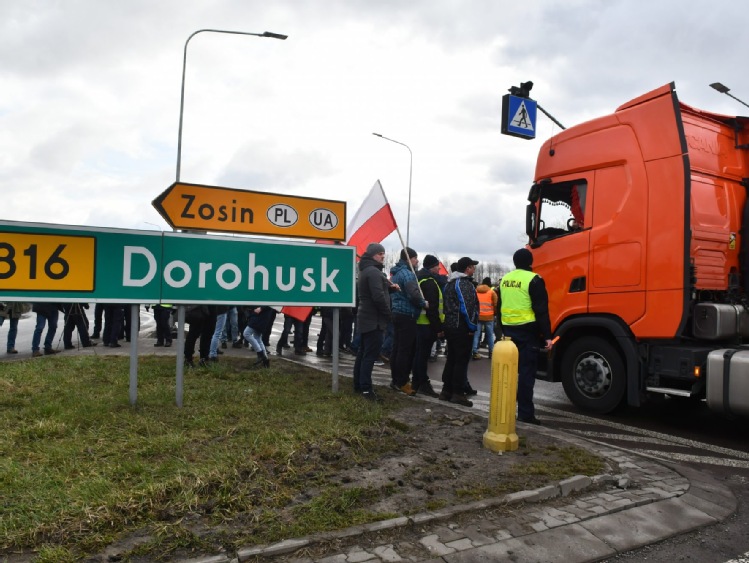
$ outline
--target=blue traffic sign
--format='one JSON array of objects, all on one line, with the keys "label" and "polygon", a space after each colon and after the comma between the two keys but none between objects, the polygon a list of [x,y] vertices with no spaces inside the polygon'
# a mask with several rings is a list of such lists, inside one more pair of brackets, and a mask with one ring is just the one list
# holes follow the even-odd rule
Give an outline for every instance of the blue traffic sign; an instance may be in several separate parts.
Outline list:
[{"label": "blue traffic sign", "polygon": [[520,97],[507,94],[503,96],[502,111],[502,133],[508,135],[531,139],[535,138],[536,134],[537,102],[529,98]]}]

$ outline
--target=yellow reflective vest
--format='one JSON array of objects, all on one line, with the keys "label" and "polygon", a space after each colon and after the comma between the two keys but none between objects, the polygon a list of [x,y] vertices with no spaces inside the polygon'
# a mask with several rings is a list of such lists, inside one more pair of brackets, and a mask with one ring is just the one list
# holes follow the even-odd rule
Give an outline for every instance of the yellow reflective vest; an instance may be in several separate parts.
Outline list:
[{"label": "yellow reflective vest", "polygon": [[530,271],[520,269],[516,269],[503,277],[500,284],[501,302],[501,320],[503,325],[520,325],[529,323],[535,321],[535,314],[532,308],[532,303],[528,289],[530,282],[538,275]]},{"label": "yellow reflective vest", "polygon": [[[443,300],[443,295],[442,291],[437,282],[434,278],[429,277],[419,280],[419,285],[421,285],[423,281],[432,280],[437,287],[439,296],[438,308],[438,312],[439,316],[441,322],[444,322],[445,317],[444,313]],[[426,309],[422,309],[420,314],[417,320],[417,324],[425,325],[429,325],[429,320],[427,316]]]}]

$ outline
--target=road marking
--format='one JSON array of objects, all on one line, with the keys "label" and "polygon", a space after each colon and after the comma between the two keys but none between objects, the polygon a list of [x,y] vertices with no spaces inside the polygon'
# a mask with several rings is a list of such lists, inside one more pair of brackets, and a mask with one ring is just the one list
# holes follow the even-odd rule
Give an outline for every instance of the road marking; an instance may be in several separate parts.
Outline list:
[{"label": "road marking", "polygon": [[[716,454],[720,454],[741,460],[749,460],[749,453],[682,438],[609,421],[599,419],[575,413],[571,413],[543,405],[537,405],[537,410],[566,419],[598,426],[604,426],[652,440],[659,440],[652,443],[668,444],[704,450]],[[669,460],[679,460],[678,456],[689,455],[662,451],[642,450],[633,447],[633,451],[642,451],[660,459]],[[718,458],[694,456],[694,461],[721,465],[727,461],[721,458],[721,463],[714,463],[710,461]],[[577,434],[584,434],[584,430],[567,429]],[[622,436],[616,439],[624,439]]]}]

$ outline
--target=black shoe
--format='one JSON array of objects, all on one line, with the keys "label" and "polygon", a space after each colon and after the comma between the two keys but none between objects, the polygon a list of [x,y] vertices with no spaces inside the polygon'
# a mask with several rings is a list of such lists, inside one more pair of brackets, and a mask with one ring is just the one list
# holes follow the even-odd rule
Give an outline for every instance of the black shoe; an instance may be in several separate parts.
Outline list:
[{"label": "black shoe", "polygon": [[430,382],[428,380],[427,382],[420,384],[417,390],[417,394],[429,396],[435,398],[439,396],[437,392],[433,388]]},{"label": "black shoe", "polygon": [[307,353],[306,349],[302,348],[303,349],[295,349],[294,353],[297,355],[306,355]]},{"label": "black shoe", "polygon": [[389,385],[389,388],[395,391],[400,391],[400,389],[398,385],[393,381],[391,381]]},{"label": "black shoe", "polygon": [[185,367],[190,368],[195,368],[195,364],[192,359],[185,359],[184,364]]},{"label": "black shoe", "polygon": [[86,344],[81,345],[85,348],[89,347],[93,347],[97,346],[98,343],[94,342],[90,342]]},{"label": "black shoe", "polygon": [[66,345],[64,347],[65,350],[72,350],[76,348],[75,346],[71,345],[70,346]]},{"label": "black shoe", "polygon": [[468,396],[473,396],[477,395],[478,392],[469,385],[471,384],[466,384],[465,388],[464,389],[464,393]]},{"label": "black shoe", "polygon": [[45,355],[53,355],[59,353],[59,350],[51,349],[45,349],[44,352]]},{"label": "black shoe", "polygon": [[89,337],[92,339],[99,339],[100,337],[100,333],[96,332]]},{"label": "black shoe", "polygon": [[372,391],[366,391],[361,393],[362,397],[367,400],[375,402],[382,402],[383,400]]},{"label": "black shoe", "polygon": [[164,346],[167,347],[171,347],[172,343],[172,342],[173,341],[169,340],[165,342]]},{"label": "black shoe", "polygon": [[225,354],[225,352],[223,352],[223,350],[219,348],[218,350],[217,348],[217,353],[220,355]]},{"label": "black shoe", "polygon": [[110,343],[108,346],[111,348],[117,348],[121,347],[121,344],[117,343]]},{"label": "black shoe", "polygon": [[445,393],[443,390],[438,396],[439,400],[446,401],[450,401],[452,396],[451,394]]},{"label": "black shoe", "polygon": [[221,348],[226,349],[227,347],[227,342],[222,342],[221,344]]},{"label": "black shoe", "polygon": [[468,407],[472,407],[473,405],[472,401],[469,400],[465,394],[454,394],[450,399],[451,403],[457,404]]},{"label": "black shoe", "polygon": [[154,345],[154,347],[162,347],[164,346],[163,342],[157,341]]},{"label": "black shoe", "polygon": [[232,343],[232,348],[242,348],[242,342],[241,340],[237,340]]},{"label": "black shoe", "polygon": [[209,367],[210,363],[210,360],[205,358],[201,358],[199,361],[199,367],[204,368],[205,368]]},{"label": "black shoe", "polygon": [[518,416],[517,421],[530,424],[538,425],[542,425],[541,421],[537,418],[535,416],[528,418],[523,418],[519,417]]}]

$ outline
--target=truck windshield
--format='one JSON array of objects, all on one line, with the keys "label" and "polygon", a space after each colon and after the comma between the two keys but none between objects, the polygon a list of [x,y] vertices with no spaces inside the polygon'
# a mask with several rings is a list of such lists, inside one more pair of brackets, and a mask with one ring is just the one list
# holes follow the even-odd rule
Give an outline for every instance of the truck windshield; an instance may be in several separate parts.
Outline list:
[{"label": "truck windshield", "polygon": [[538,190],[538,215],[536,239],[539,242],[581,230],[587,226],[585,212],[587,189],[587,181],[583,179],[574,181],[555,183],[548,182],[535,185]]}]

